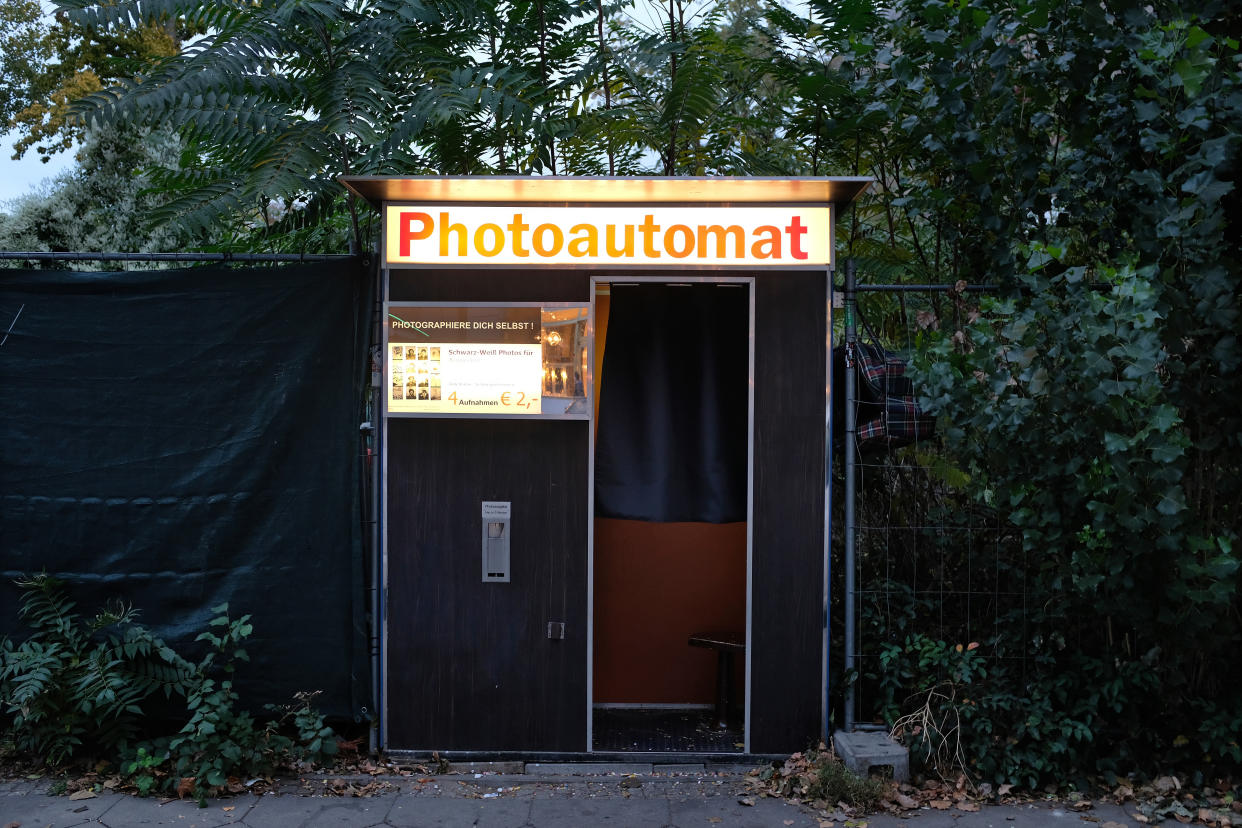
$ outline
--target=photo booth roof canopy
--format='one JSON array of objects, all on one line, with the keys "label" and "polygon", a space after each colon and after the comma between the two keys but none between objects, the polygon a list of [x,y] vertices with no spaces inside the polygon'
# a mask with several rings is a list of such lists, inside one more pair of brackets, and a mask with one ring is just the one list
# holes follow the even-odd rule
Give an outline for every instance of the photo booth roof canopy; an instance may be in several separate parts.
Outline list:
[{"label": "photo booth roof canopy", "polygon": [[852,202],[873,180],[868,177],[819,177],[785,178],[731,177],[678,177],[464,176],[458,177],[344,176],[339,179],[346,188],[378,208],[383,202],[546,203],[588,204],[593,203],[630,203],[667,204],[696,203],[727,204],[834,203],[840,208]]}]

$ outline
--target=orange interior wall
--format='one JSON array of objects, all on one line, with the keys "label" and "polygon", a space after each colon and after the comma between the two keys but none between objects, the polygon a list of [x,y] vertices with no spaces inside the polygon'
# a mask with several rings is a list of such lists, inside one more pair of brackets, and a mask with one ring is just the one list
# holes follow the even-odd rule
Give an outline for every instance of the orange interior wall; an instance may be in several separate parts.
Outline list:
[{"label": "orange interior wall", "polygon": [[[745,631],[746,601],[746,524],[656,523],[595,518],[594,569],[594,699],[595,703],[710,704],[715,702],[716,652],[687,645],[688,636],[699,631]],[[743,687],[740,680],[736,684],[739,700]]]}]

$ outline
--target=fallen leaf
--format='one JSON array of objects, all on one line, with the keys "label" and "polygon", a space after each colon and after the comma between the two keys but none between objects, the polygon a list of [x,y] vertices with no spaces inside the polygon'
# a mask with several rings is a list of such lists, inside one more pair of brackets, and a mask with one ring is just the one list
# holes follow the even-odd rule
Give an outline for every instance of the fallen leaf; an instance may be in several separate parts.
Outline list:
[{"label": "fallen leaf", "polygon": [[834,821],[823,819],[818,820],[818,824],[817,828],[834,828],[835,824]]},{"label": "fallen leaf", "polygon": [[1084,799],[1073,802],[1068,805],[1069,809],[1075,811],[1082,811],[1091,810],[1095,805],[1089,800]]},{"label": "fallen leaf", "polygon": [[783,825],[788,826],[793,825],[795,820],[789,819],[785,820],[783,820]]},{"label": "fallen leaf", "polygon": [[1101,828],[1126,828],[1123,824],[1113,821],[1109,821],[1102,823]]},{"label": "fallen leaf", "polygon": [[900,793],[895,796],[894,800],[902,809],[910,810],[918,808],[918,802],[913,798]]},{"label": "fallen leaf", "polygon": [[738,803],[742,805],[749,806],[755,806],[755,799],[752,797],[742,797],[738,799]]},{"label": "fallen leaf", "polygon": [[957,809],[966,812],[978,812],[980,809],[979,803],[964,801],[956,804]]},{"label": "fallen leaf", "polygon": [[74,801],[94,798],[97,796],[95,792],[88,790],[79,790],[69,795],[68,799]]},{"label": "fallen leaf", "polygon": [[226,812],[230,812],[234,810],[236,806],[225,806],[221,809]]},{"label": "fallen leaf", "polygon": [[1134,820],[1140,823],[1149,823],[1149,818],[1145,815],[1137,813],[1130,815]]},{"label": "fallen leaf", "polygon": [[948,810],[952,804],[949,800],[945,799],[929,800],[928,805],[933,808],[939,810]]},{"label": "fallen leaf", "polygon": [[1014,785],[1006,783],[1008,784],[1001,784],[997,790],[997,796],[1003,796],[1008,795],[1011,791]]},{"label": "fallen leaf", "polygon": [[187,796],[193,796],[195,792],[195,777],[188,777],[186,778],[181,778],[176,791],[178,798],[183,799]]},{"label": "fallen leaf", "polygon": [[709,817],[708,820],[711,823],[718,823],[722,822],[722,818],[718,817]]}]

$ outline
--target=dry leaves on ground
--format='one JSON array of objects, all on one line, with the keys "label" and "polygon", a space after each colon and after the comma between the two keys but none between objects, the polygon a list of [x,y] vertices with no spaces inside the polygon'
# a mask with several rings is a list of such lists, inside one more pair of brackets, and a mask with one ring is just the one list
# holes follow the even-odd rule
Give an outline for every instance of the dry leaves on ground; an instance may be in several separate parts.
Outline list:
[{"label": "dry leaves on ground", "polygon": [[324,781],[324,795],[343,797],[369,797],[389,792],[396,789],[392,783],[376,780],[363,784],[339,778]]}]

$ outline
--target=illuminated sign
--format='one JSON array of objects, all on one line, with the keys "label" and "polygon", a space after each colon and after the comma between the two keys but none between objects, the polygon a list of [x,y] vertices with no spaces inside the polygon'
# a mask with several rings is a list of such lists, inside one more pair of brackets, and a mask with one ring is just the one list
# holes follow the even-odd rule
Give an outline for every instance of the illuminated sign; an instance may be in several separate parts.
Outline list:
[{"label": "illuminated sign", "polygon": [[388,408],[390,412],[441,414],[539,414],[541,410],[542,349],[540,344],[541,316],[539,307],[423,307],[415,308],[390,308],[388,316]]},{"label": "illuminated sign", "polygon": [[619,207],[462,206],[455,204],[389,205],[385,209],[386,264],[392,265],[605,265],[661,267],[710,266],[743,266],[748,268],[824,266],[830,262],[831,240],[830,212],[828,206],[700,207],[627,206]]}]

